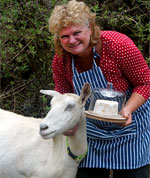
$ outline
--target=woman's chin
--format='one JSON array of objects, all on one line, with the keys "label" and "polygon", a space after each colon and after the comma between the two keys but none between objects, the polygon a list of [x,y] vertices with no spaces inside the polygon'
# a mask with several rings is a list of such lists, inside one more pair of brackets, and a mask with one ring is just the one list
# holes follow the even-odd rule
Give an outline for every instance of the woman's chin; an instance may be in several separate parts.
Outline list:
[{"label": "woman's chin", "polygon": [[79,45],[75,47],[73,47],[68,49],[68,51],[74,55],[79,55],[83,53],[83,47],[82,49],[80,45]]},{"label": "woman's chin", "polygon": [[77,49],[79,50],[75,49],[77,50],[70,50],[70,53],[74,55],[79,55],[79,56],[83,54],[84,54],[83,50]]}]

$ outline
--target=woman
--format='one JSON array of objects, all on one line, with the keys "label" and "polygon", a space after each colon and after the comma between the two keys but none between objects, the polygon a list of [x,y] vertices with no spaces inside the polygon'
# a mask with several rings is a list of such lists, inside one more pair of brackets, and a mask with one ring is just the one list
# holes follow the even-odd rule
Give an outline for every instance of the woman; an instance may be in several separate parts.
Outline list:
[{"label": "woman", "polygon": [[[140,178],[148,178],[148,165],[150,162],[150,100],[150,71],[142,55],[131,39],[121,33],[110,31],[100,31],[99,27],[95,24],[95,16],[83,2],[79,2],[72,0],[68,4],[55,7],[49,20],[49,27],[50,31],[54,36],[54,40],[56,53],[53,60],[53,74],[55,85],[55,90],[62,93],[71,92],[80,93],[80,90],[85,82],[89,82],[92,88],[106,88],[108,82],[112,83],[115,89],[126,93],[127,97],[127,101],[121,113],[127,120],[124,125],[119,126],[112,123],[109,123],[87,119],[87,128],[88,150],[87,156],[85,158],[80,164],[77,176],[79,178],[94,178],[95,172],[97,177],[109,178],[109,170],[113,169],[114,178],[127,178],[131,177]],[[66,135],[73,135],[77,129],[77,126],[64,134]]]}]

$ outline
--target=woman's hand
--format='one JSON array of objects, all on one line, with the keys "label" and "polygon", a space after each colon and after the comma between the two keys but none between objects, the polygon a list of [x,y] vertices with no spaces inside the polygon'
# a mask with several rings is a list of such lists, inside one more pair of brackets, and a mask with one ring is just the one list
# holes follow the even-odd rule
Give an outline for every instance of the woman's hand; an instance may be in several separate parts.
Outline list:
[{"label": "woman's hand", "polygon": [[65,136],[74,136],[79,126],[79,124],[76,125],[76,126],[69,130],[63,133]]},{"label": "woman's hand", "polygon": [[122,116],[123,117],[127,119],[125,123],[121,124],[118,124],[122,126],[127,126],[131,124],[132,122],[132,115],[130,111],[126,108],[124,107],[120,113]]},{"label": "woman's hand", "polygon": [[132,93],[132,94],[126,104],[122,109],[120,113],[123,117],[127,118],[127,121],[123,124],[118,124],[122,126],[127,126],[131,124],[132,122],[132,113],[137,110],[140,106],[146,102],[145,98],[141,95],[137,93]]}]

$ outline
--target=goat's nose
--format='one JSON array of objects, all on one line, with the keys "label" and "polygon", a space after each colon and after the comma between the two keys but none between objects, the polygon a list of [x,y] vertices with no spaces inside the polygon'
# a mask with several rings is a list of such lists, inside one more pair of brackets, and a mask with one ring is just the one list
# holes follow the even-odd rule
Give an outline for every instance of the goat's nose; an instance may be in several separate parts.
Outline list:
[{"label": "goat's nose", "polygon": [[40,125],[40,129],[41,131],[46,130],[48,129],[48,125],[41,123]]}]

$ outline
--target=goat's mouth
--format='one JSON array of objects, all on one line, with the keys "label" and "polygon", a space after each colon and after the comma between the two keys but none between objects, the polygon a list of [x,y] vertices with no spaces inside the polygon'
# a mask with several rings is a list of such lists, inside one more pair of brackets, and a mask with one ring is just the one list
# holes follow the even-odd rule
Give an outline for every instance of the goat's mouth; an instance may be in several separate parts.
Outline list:
[{"label": "goat's mouth", "polygon": [[51,138],[55,135],[56,131],[57,130],[53,130],[55,131],[47,132],[40,131],[40,136],[41,134],[42,138],[47,139]]}]

